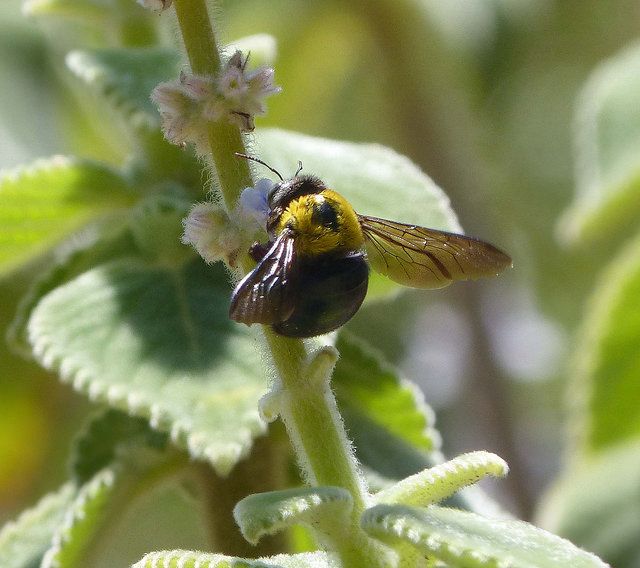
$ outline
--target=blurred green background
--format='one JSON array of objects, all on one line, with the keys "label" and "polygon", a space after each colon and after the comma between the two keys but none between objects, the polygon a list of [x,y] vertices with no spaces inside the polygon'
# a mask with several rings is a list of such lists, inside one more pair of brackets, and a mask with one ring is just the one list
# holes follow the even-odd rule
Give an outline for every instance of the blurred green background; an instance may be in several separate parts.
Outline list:
[{"label": "blurred green background", "polygon": [[[268,116],[257,121],[257,126],[276,126],[324,137],[384,144],[411,158],[447,192],[466,232],[496,243],[514,257],[514,270],[494,281],[460,286],[428,294],[408,292],[395,302],[397,324],[406,330],[403,336],[376,334],[376,346],[423,388],[427,401],[435,408],[447,455],[475,449],[493,450],[507,460],[513,470],[507,481],[491,487],[505,506],[521,518],[534,518],[540,498],[568,459],[566,397],[578,396],[566,387],[576,335],[598,275],[627,233],[579,248],[562,244],[562,215],[573,201],[576,190],[575,130],[578,96],[594,68],[632,43],[640,34],[640,4],[635,0],[490,0],[354,1],[239,0],[222,2],[221,32],[226,40],[267,32],[277,40],[276,80],[284,92],[270,100]],[[98,132],[90,117],[77,112],[86,102],[64,65],[64,52],[77,45],[109,44],[111,30],[82,27],[60,38],[57,22],[22,17],[19,0],[4,0],[0,8],[0,167],[9,168],[54,154],[76,154],[121,164],[129,148],[116,129]],[[67,452],[73,435],[91,405],[34,364],[13,353],[3,344],[0,349],[0,523],[65,480]],[[0,327],[5,329],[30,278],[39,265],[37,261],[0,281]],[[389,309],[382,304],[355,318],[354,330],[367,330]],[[170,18],[163,19],[161,32],[168,42],[176,41]]]}]

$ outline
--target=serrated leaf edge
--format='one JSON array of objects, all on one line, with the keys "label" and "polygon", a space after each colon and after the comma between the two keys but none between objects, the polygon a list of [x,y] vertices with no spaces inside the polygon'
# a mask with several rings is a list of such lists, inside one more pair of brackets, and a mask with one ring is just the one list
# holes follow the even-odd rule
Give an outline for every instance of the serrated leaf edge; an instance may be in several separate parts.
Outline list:
[{"label": "serrated leaf edge", "polygon": [[157,130],[160,125],[160,117],[147,112],[139,108],[114,88],[107,73],[93,65],[84,64],[91,55],[91,50],[75,50],[68,53],[65,58],[66,65],[73,74],[90,86],[94,86],[99,94],[136,129],[142,129]]},{"label": "serrated leaf edge", "polygon": [[393,503],[417,506],[424,506],[444,500],[463,488],[474,483],[487,476],[502,477],[506,476],[509,470],[507,463],[497,455],[484,451],[477,451],[458,456],[446,462],[420,472],[404,479],[375,495],[374,499],[376,503]]},{"label": "serrated leaf edge", "polygon": [[[168,433],[172,441],[189,452],[194,457],[208,460],[220,476],[226,477],[238,461],[249,454],[254,438],[265,433],[267,426],[261,418],[257,407],[247,412],[243,419],[250,425],[238,429],[233,433],[242,441],[238,442],[210,442],[207,431],[190,429],[191,425],[183,420],[175,420],[166,409],[153,402],[149,402],[146,395],[121,385],[106,385],[82,368],[80,363],[70,357],[66,357],[56,349],[51,339],[39,330],[37,317],[32,316],[28,324],[28,337],[35,357],[46,369],[57,373],[63,383],[70,384],[75,390],[88,396],[91,401],[108,405],[148,420],[151,427],[156,430]],[[50,292],[45,298],[49,298],[61,293],[61,287]]]},{"label": "serrated leaf edge", "polygon": [[415,405],[415,411],[421,414],[424,418],[425,423],[422,430],[422,434],[426,441],[432,443],[432,447],[427,449],[427,451],[435,452],[439,451],[442,441],[439,431],[435,428],[436,418],[435,412],[427,402],[423,391],[412,381],[401,374],[397,368],[387,362],[385,358],[374,348],[365,341],[353,334],[343,329],[340,332],[340,337],[351,344],[351,346],[360,351],[365,357],[373,360],[383,373],[387,373],[395,377],[397,381],[399,390],[407,392],[412,399]]},{"label": "serrated leaf edge", "polygon": [[[277,533],[293,525],[309,523],[318,524],[314,521],[319,514],[326,513],[327,508],[335,509],[337,504],[338,511],[347,514],[351,511],[353,504],[352,496],[347,490],[337,487],[324,486],[320,487],[285,490],[251,495],[238,502],[233,513],[243,535],[248,542],[255,544],[264,536]],[[279,501],[263,504],[266,497],[280,495]],[[269,514],[264,515],[265,509]]]},{"label": "serrated leaf edge", "polygon": [[[428,532],[421,525],[421,519],[415,519],[415,513],[421,512],[420,508],[381,504],[368,509],[363,515],[361,521],[362,528],[373,537],[385,541],[389,538],[406,542],[422,551],[433,554],[438,558],[446,561],[463,562],[464,568],[537,568],[537,564],[520,562],[512,556],[500,557],[461,546],[448,544],[447,537],[437,533],[437,528],[432,526],[433,532]],[[523,527],[546,538],[560,542],[580,553],[582,557],[592,559],[594,567],[612,568],[595,555],[576,546],[569,541],[524,521],[512,520],[495,522],[512,523],[512,527]],[[449,510],[458,514],[476,516],[487,522],[492,520],[473,513],[458,511],[451,509],[439,508],[444,511]],[[566,568],[566,564],[545,565],[546,568]],[[518,545],[517,540],[513,541],[514,546]],[[428,508],[437,509],[437,505]],[[404,512],[407,517],[401,517]]]},{"label": "serrated leaf edge", "polygon": [[[406,542],[417,548],[431,553],[443,560],[470,560],[479,567],[484,567],[492,563],[490,568],[515,568],[514,564],[508,559],[501,560],[495,557],[455,546],[449,545],[441,535],[431,533],[427,534],[408,519],[404,518],[393,518],[385,513],[393,506],[383,505],[378,505],[364,512],[361,522],[362,528],[372,536],[377,537],[381,533]],[[391,511],[392,515],[398,513],[395,507]]]},{"label": "serrated leaf edge", "polygon": [[134,564],[130,568],[168,568],[169,566],[177,568],[278,568],[279,562],[285,559],[298,559],[319,567],[331,565],[328,558],[323,552],[306,553],[291,555],[280,555],[255,559],[245,559],[217,554],[183,550],[165,550],[152,552],[144,556],[141,560]]},{"label": "serrated leaf edge", "polygon": [[49,494],[44,497],[34,506],[24,511],[15,519],[7,522],[0,530],[0,548],[14,537],[19,537],[26,527],[37,523],[44,517],[49,514],[51,510],[57,508],[61,502],[71,499],[78,489],[74,484],[69,482],[65,484],[58,490],[54,493]]},{"label": "serrated leaf edge", "polygon": [[67,512],[60,526],[53,536],[52,545],[43,557],[41,568],[57,568],[61,566],[58,556],[62,553],[66,545],[72,541],[74,536],[74,529],[86,519],[86,509],[96,498],[113,489],[117,479],[117,473],[114,468],[102,470],[94,478],[82,487]]}]

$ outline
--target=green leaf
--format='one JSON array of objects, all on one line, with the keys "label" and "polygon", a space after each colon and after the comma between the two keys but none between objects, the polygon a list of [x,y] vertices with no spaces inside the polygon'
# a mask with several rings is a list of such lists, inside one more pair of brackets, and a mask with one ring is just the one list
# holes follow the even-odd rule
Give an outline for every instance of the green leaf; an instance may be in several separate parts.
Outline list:
[{"label": "green leaf", "polygon": [[338,568],[324,552],[319,552],[290,555],[283,554],[268,558],[256,559],[245,559],[217,554],[210,554],[202,552],[179,550],[153,552],[146,555],[138,562],[131,567],[134,568],[256,568]]},{"label": "green leaf", "polygon": [[29,322],[29,336],[37,358],[47,367],[57,369],[64,380],[94,399],[150,420],[153,428],[170,433],[172,439],[194,457],[210,460],[220,475],[226,475],[237,461],[249,451],[253,438],[266,430],[258,414],[258,400],[267,387],[264,372],[251,331],[230,321],[228,317],[229,287],[227,274],[222,266],[207,266],[199,259],[178,266],[149,264],[142,260],[131,258],[113,262],[93,269],[48,294],[36,307]]},{"label": "green leaf", "polygon": [[575,433],[579,432],[580,438],[577,442],[577,449],[584,451],[598,450],[638,436],[640,432],[640,361],[637,348],[640,343],[640,313],[637,308],[640,295],[640,236],[627,245],[602,276],[593,294],[583,326],[582,335],[574,355],[574,368],[572,380],[571,400]]},{"label": "green leaf", "polygon": [[539,518],[541,525],[598,554],[613,566],[636,566],[640,557],[640,500],[637,495],[640,484],[640,442],[635,440],[601,452],[594,457],[575,464],[566,471],[545,498]]},{"label": "green leaf", "polygon": [[570,542],[527,523],[519,521],[485,518],[472,513],[433,506],[425,509],[393,505],[378,505],[364,512],[361,525],[371,536],[391,545],[400,545],[408,543],[420,551],[461,568],[471,568],[505,566],[512,568],[602,568],[608,566],[593,555],[578,548]]},{"label": "green leaf", "polygon": [[161,450],[165,447],[167,440],[166,434],[152,430],[146,419],[139,417],[132,417],[118,410],[108,409],[89,421],[85,429],[77,438],[75,442],[72,460],[72,471],[76,481],[80,484],[86,483],[101,470],[112,464],[123,451],[123,447],[147,446],[156,449]]},{"label": "green leaf", "polygon": [[449,497],[462,488],[472,484],[489,475],[497,477],[503,477],[507,475],[508,469],[506,462],[494,454],[483,451],[479,451],[461,455],[443,463],[406,478],[378,493],[374,498],[377,503],[397,504],[417,506],[424,506],[436,503]]},{"label": "green leaf", "polygon": [[66,484],[56,492],[46,496],[34,507],[24,512],[15,520],[7,523],[0,532],[0,565],[4,568],[35,568],[40,566],[40,561],[51,542],[54,533],[64,518],[65,512],[75,496],[76,490],[72,484]]},{"label": "green leaf", "polygon": [[353,504],[351,494],[344,489],[337,487],[310,487],[276,491],[251,495],[241,500],[234,509],[234,517],[247,541],[255,545],[263,536],[274,534],[294,525],[305,524],[320,530],[340,530],[340,518],[343,517],[343,526],[347,525],[347,519]]},{"label": "green leaf", "polygon": [[11,347],[27,357],[32,354],[27,335],[27,323],[32,311],[41,299],[52,290],[88,270],[96,266],[123,256],[129,256],[138,252],[133,236],[128,225],[123,221],[114,223],[112,219],[110,222],[99,222],[83,233],[82,238],[76,238],[54,258],[54,264],[41,275],[34,279],[26,294],[22,297],[16,314],[6,334]]},{"label": "green leaf", "polygon": [[134,198],[131,189],[121,175],[107,166],[86,160],[58,156],[47,160],[39,161],[29,167],[4,173],[0,178],[0,223],[3,228],[0,244],[0,270],[7,271],[24,262],[55,244],[62,238],[97,216],[130,204]]},{"label": "green leaf", "polygon": [[149,98],[151,92],[160,82],[178,78],[181,64],[179,54],[173,50],[155,47],[132,49],[109,49],[74,51],[67,55],[66,62],[70,70],[109,102],[134,128],[159,129],[160,117],[157,110]]},{"label": "green leaf", "polygon": [[74,501],[55,531],[51,546],[47,551],[42,562],[42,568],[70,568],[81,565],[82,557],[88,544],[99,530],[100,526],[99,520],[103,515],[116,485],[118,475],[115,469],[104,469],[80,489]]},{"label": "green leaf", "polygon": [[[172,49],[153,47],[140,48],[98,49],[72,52],[67,55],[66,62],[69,69],[96,93],[114,113],[98,113],[107,127],[112,127],[112,122],[123,127],[116,135],[121,138],[116,142],[121,146],[133,142],[129,153],[134,155],[127,162],[128,169],[140,185],[151,186],[173,180],[177,180],[191,190],[196,199],[203,195],[201,171],[203,166],[196,158],[193,152],[166,142],[160,130],[160,114],[150,98],[151,92],[158,84],[178,77],[182,64],[179,53]],[[137,9],[141,8],[131,3]]]},{"label": "green leaf", "polygon": [[183,193],[167,192],[152,195],[142,200],[132,209],[127,217],[121,216],[117,219],[104,219],[94,224],[60,250],[54,259],[55,264],[35,280],[21,301],[15,317],[8,331],[8,338],[13,348],[26,354],[31,355],[27,337],[27,323],[33,309],[46,294],[84,272],[101,264],[124,257],[138,255],[161,262],[179,263],[192,254],[189,248],[181,244],[182,220],[191,205]]},{"label": "green leaf", "polygon": [[574,203],[567,213],[561,225],[565,238],[570,242],[599,239],[634,224],[640,209],[640,45],[635,45],[605,63],[594,72],[583,90],[577,114],[577,130],[578,192]]},{"label": "green leaf", "polygon": [[[340,356],[333,375],[332,382],[342,417],[345,421],[349,435],[354,444],[358,458],[364,464],[370,486],[380,489],[388,487],[395,482],[441,463],[446,458],[439,452],[440,436],[433,426],[435,418],[432,409],[427,405],[421,392],[411,381],[400,376],[397,371],[361,340],[343,330],[339,333],[337,345]],[[477,487],[469,487],[459,491],[446,501],[450,505],[484,514],[501,515],[499,507]]]},{"label": "green leaf", "polygon": [[[407,158],[386,147],[374,144],[362,144],[324,139],[276,129],[264,129],[257,133],[257,155],[279,171],[285,178],[294,175],[299,160],[303,162],[304,172],[317,175],[330,187],[340,193],[351,202],[358,213],[381,217],[408,223],[414,223],[431,228],[460,232],[460,226],[447,198],[441,189],[425,174]],[[398,290],[399,286],[380,275],[372,274],[370,281],[369,299]],[[269,171],[257,169],[259,177],[269,177]]]},{"label": "green leaf", "polygon": [[[440,436],[433,427],[435,420],[434,413],[426,403],[420,389],[408,380],[402,377],[376,353],[363,342],[343,330],[339,336],[336,346],[340,354],[332,381],[340,408],[348,414],[351,420],[371,423],[388,431],[391,435],[416,448],[426,451],[433,451],[439,448]],[[366,426],[362,426],[358,430],[366,430]]]}]

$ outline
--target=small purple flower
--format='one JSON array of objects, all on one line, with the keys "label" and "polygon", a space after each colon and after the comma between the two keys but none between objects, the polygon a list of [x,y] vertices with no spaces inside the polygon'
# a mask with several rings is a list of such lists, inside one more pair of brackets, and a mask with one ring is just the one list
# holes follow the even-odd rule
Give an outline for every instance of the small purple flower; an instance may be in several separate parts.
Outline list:
[{"label": "small purple flower", "polygon": [[268,197],[275,184],[272,180],[264,178],[259,180],[254,187],[245,188],[240,195],[238,210],[240,216],[254,220],[262,229],[266,231],[266,226],[270,208],[268,202]]},{"label": "small purple flower", "polygon": [[151,97],[153,102],[157,105],[162,118],[162,129],[168,141],[179,145],[190,142],[196,145],[196,150],[200,153],[205,153],[208,136],[208,123],[223,120],[236,124],[242,131],[252,131],[254,127],[254,116],[266,113],[265,98],[280,91],[273,81],[274,75],[273,68],[261,67],[251,71],[246,70],[247,59],[237,50],[229,59],[218,77],[203,76],[181,72],[179,80],[160,84],[154,90]]}]

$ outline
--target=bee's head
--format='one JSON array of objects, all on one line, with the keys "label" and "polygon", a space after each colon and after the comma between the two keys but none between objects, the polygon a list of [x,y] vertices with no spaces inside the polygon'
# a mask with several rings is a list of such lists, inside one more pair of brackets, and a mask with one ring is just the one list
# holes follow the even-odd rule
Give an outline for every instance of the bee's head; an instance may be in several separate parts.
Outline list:
[{"label": "bee's head", "polygon": [[269,215],[267,222],[267,230],[271,235],[281,216],[293,200],[304,195],[319,193],[326,188],[325,184],[317,177],[310,175],[297,175],[289,179],[284,180],[278,183],[273,187],[268,196]]},{"label": "bee's head", "polygon": [[323,181],[315,176],[309,175],[295,175],[294,177],[280,182],[274,185],[268,196],[268,201],[270,210],[283,209],[294,199],[303,195],[318,193],[327,188]]},{"label": "bee's head", "polygon": [[275,184],[266,197],[269,209],[269,220],[267,224],[268,228],[281,215],[292,200],[298,197],[305,195],[319,193],[326,189],[326,185],[318,177],[310,175],[300,175],[302,168],[302,162],[299,162],[298,168],[293,177],[286,179],[275,169],[260,159],[241,153],[236,153],[237,156],[260,164],[266,167],[277,175],[281,181]]}]

